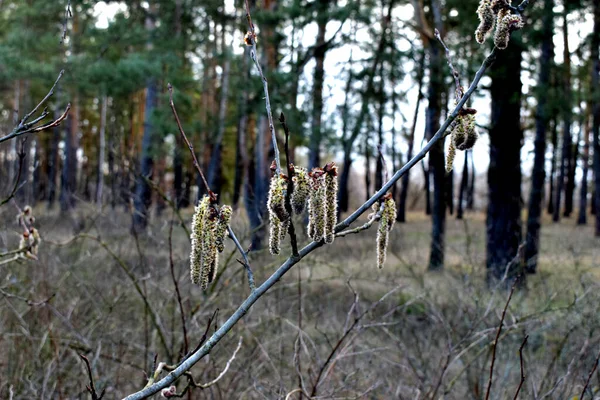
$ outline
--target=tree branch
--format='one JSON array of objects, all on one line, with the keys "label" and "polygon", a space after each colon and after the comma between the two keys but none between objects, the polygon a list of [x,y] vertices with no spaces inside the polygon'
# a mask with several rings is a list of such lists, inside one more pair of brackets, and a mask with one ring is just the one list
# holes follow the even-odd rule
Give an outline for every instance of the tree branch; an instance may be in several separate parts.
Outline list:
[{"label": "tree branch", "polygon": [[[210,351],[245,315],[256,301],[261,297],[273,286],[295,265],[312,252],[324,244],[321,242],[312,242],[300,250],[297,257],[290,257],[261,285],[253,291],[227,320],[199,349],[161,380],[141,390],[126,397],[126,400],[139,400],[150,396],[167,387],[187,371]],[[494,49],[484,61],[475,76],[469,88],[433,137],[417,154],[392,176],[388,182],[365,203],[343,221],[336,226],[335,232],[341,232],[347,228],[377,201],[386,194],[391,187],[409,170],[422,160],[434,145],[447,136],[446,130],[458,115],[464,105],[476,89],[481,79],[496,57],[496,49]],[[249,23],[251,21],[248,14]]]},{"label": "tree branch", "polygon": [[89,385],[86,386],[87,391],[89,392],[92,398],[92,400],[102,400],[103,397],[106,389],[103,389],[99,396],[98,394],[97,394],[95,386],[91,368],[89,360],[85,355],[79,354],[80,357],[85,363],[89,378]]}]

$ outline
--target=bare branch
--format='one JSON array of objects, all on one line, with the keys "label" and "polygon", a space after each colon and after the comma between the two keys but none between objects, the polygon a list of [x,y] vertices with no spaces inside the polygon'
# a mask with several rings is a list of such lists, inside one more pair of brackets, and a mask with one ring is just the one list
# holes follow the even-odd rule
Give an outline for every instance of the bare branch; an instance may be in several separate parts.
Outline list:
[{"label": "bare branch", "polygon": [[528,335],[526,335],[519,349],[520,364],[521,378],[520,382],[514,397],[513,400],[517,400],[518,396],[523,385],[525,381],[524,367],[523,356],[523,348],[524,348],[526,344],[528,339]]},{"label": "bare branch", "polygon": [[14,186],[10,194],[4,200],[0,201],[0,206],[1,206],[7,203],[15,196],[16,192],[19,188],[20,178],[21,178],[24,161],[26,155],[24,147],[27,138],[23,138],[20,149],[18,153],[19,162],[19,166]]},{"label": "bare branch", "polygon": [[510,292],[503,310],[501,318],[493,345],[492,352],[492,357],[489,376],[487,389],[486,393],[485,400],[488,400],[490,396],[492,383],[493,379],[493,373],[495,364],[497,347],[504,322],[505,315],[514,292],[517,284],[519,281],[518,277],[513,283]]},{"label": "bare branch", "polygon": [[89,359],[85,356],[81,354],[79,354],[80,357],[85,363],[89,378],[89,385],[86,386],[87,391],[89,392],[92,398],[92,400],[100,400],[103,398],[106,389],[103,389],[101,393],[98,395],[95,388],[94,381],[90,364]]},{"label": "bare branch", "polygon": [[[600,361],[600,353],[599,351],[598,355],[595,360],[592,368],[588,376],[580,396],[579,397],[580,400],[583,400],[588,386],[593,375],[597,368]],[[594,397],[592,394],[592,398]]]},{"label": "bare branch", "polygon": [[264,90],[266,109],[268,118],[269,128],[271,133],[274,151],[274,158],[276,165],[276,172],[279,176],[281,172],[280,157],[272,114],[268,88],[268,83],[259,62],[257,58],[257,49],[256,44],[257,38],[254,25],[251,18],[250,9],[248,2],[248,0],[245,0],[246,10],[246,15],[250,29],[249,33],[246,37],[248,46],[251,46],[250,56],[256,66],[262,81]]}]

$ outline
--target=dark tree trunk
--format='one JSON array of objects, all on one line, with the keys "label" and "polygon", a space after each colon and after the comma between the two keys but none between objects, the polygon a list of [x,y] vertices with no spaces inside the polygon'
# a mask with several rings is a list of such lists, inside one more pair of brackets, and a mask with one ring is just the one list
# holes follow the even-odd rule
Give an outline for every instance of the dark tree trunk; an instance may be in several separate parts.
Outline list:
[{"label": "dark tree trunk", "polygon": [[222,162],[222,152],[226,121],[227,102],[229,87],[229,78],[231,61],[228,52],[228,47],[225,43],[226,35],[226,24],[222,25],[222,51],[225,59],[221,82],[221,95],[219,107],[218,127],[216,139],[213,144],[213,149],[209,165],[207,179],[212,191],[220,194],[223,183]]},{"label": "dark tree trunk", "polygon": [[550,169],[549,184],[549,190],[547,210],[547,214],[553,215],[555,206],[555,193],[556,189],[555,185],[556,177],[556,170],[558,150],[558,132],[557,123],[556,119],[553,119],[551,124],[552,128],[552,156]]},{"label": "dark tree trunk", "polygon": [[[238,102],[238,110],[239,116],[237,128],[236,141],[235,175],[234,179],[233,196],[232,203],[233,207],[237,207],[241,195],[244,178],[248,163],[247,146],[246,142],[248,121],[248,109],[247,104],[249,101],[248,91],[245,86],[242,89],[242,101]],[[249,79],[249,72],[248,65],[249,51],[246,47],[242,62],[242,72],[243,76]]]},{"label": "dark tree trunk", "polygon": [[[178,209],[182,207],[183,187],[183,180],[184,176],[183,167],[183,160],[184,142],[182,137],[179,132],[175,132],[175,146],[173,150],[173,168],[174,178],[173,182],[174,198],[175,207]],[[175,0],[175,35],[177,40],[181,41],[182,26],[181,21],[183,13],[182,4],[182,0]],[[182,42],[179,55],[184,60],[185,46]]]},{"label": "dark tree trunk", "polygon": [[425,215],[432,215],[431,192],[431,176],[429,167],[425,165],[424,159],[421,163],[422,169],[424,176],[424,181],[425,203]]},{"label": "dark tree trunk", "polygon": [[134,201],[133,229],[140,230],[144,229],[147,225],[152,197],[152,191],[150,185],[146,182],[153,179],[154,155],[156,148],[156,141],[154,127],[152,124],[152,115],[156,105],[157,97],[157,89],[155,79],[151,79],[148,83],[146,93],[144,123],[144,132],[142,140],[142,147],[140,161],[140,165],[136,182]]},{"label": "dark tree trunk", "polygon": [[[153,114],[157,104],[157,84],[155,78],[150,78],[147,83],[146,90],[144,121],[144,131],[142,141],[142,147],[140,159],[140,166],[137,174],[134,201],[133,230],[140,231],[146,227],[149,219],[149,210],[152,200],[152,191],[150,185],[146,182],[153,179],[154,157],[156,150],[156,139],[155,128],[152,123]],[[146,30],[150,36],[155,27],[155,22],[152,16],[148,15],[145,22]],[[148,48],[152,47],[151,38],[148,41]],[[155,6],[151,5],[150,10],[155,12]]]},{"label": "dark tree trunk", "polygon": [[[339,182],[338,205],[338,214],[348,211],[349,201],[348,197],[349,189],[348,187],[350,170],[352,160],[351,156],[352,146],[344,145],[344,152],[343,167]],[[342,116],[342,138],[347,139],[349,127],[349,98],[353,80],[353,74],[351,69],[349,69],[345,90],[345,97],[341,112]],[[352,53],[349,58],[352,59]]]},{"label": "dark tree trunk", "polygon": [[573,211],[574,196],[575,188],[575,177],[578,154],[578,142],[572,143],[572,122],[573,116],[572,112],[573,100],[573,94],[571,76],[571,53],[569,47],[568,40],[569,34],[567,17],[569,13],[565,10],[563,14],[563,42],[564,54],[563,52],[565,70],[563,74],[564,82],[564,94],[567,105],[564,109],[565,116],[564,121],[565,130],[569,130],[570,147],[568,154],[565,188],[565,202],[564,217],[570,217]]},{"label": "dark tree trunk", "polygon": [[[411,160],[413,156],[415,135],[420,105],[421,101],[423,97],[422,92],[423,81],[425,66],[425,53],[423,52],[420,59],[417,72],[418,88],[418,96],[415,108],[410,134],[408,140],[408,144],[407,161]],[[397,215],[397,222],[406,222],[406,208],[409,189],[410,178],[409,177],[410,171],[409,169],[402,178],[402,185],[400,193]]]},{"label": "dark tree trunk", "polygon": [[539,244],[543,194],[544,196],[546,143],[549,114],[547,98],[550,85],[550,72],[554,55],[553,32],[553,14],[554,0],[544,0],[544,14],[542,23],[543,31],[542,52],[540,60],[540,73],[538,83],[538,101],[536,115],[536,131],[534,153],[534,162],[528,208],[527,228],[525,252],[525,269],[527,273],[535,273],[537,268],[537,260],[539,249]]},{"label": "dark tree trunk", "polygon": [[581,186],[580,191],[580,200],[578,220],[578,225],[583,225],[587,224],[587,208],[588,186],[589,165],[590,143],[590,127],[589,123],[590,115],[590,108],[588,104],[586,107],[586,113],[583,124],[581,128],[584,132],[584,145],[582,157],[582,162],[583,166]]},{"label": "dark tree trunk", "polygon": [[383,186],[384,176],[383,152],[384,150],[383,127],[383,120],[385,113],[385,96],[383,86],[383,68],[381,68],[380,73],[381,84],[379,88],[379,102],[377,110],[378,116],[377,146],[376,159],[375,182],[374,190],[377,191]]},{"label": "dark tree trunk", "polygon": [[475,185],[476,173],[474,160],[473,151],[468,149],[467,154],[468,152],[470,156],[471,170],[471,178],[469,184],[468,192],[467,197],[467,204],[466,206],[467,210],[473,211],[475,208]]},{"label": "dark tree trunk", "polygon": [[459,197],[457,205],[457,212],[456,216],[458,220],[463,219],[464,209],[464,202],[469,183],[468,160],[468,153],[466,150],[464,153],[464,161],[459,192]]},{"label": "dark tree trunk", "polygon": [[553,214],[553,221],[557,223],[560,219],[561,199],[563,192],[565,192],[564,211],[565,216],[570,215],[572,208],[572,195],[570,200],[566,189],[569,185],[567,181],[572,159],[572,141],[571,126],[572,114],[571,110],[572,104],[572,91],[571,87],[570,70],[571,65],[570,60],[570,54],[568,44],[568,35],[567,12],[565,11],[563,15],[563,38],[564,54],[563,91],[562,95],[565,106],[563,110],[564,115],[563,122],[562,152],[561,157],[560,171],[555,196],[555,206]]},{"label": "dark tree trunk", "polygon": [[[431,246],[428,270],[435,270],[442,269],[444,265],[444,249],[446,210],[446,177],[444,147],[444,141],[442,140],[433,146],[429,154],[429,171],[433,178],[433,194],[432,227]],[[433,40],[428,43],[429,61],[429,70],[428,107],[426,113],[426,137],[430,141],[439,128],[441,112],[441,96],[444,91],[443,86],[443,52],[439,44]]]},{"label": "dark tree trunk", "polygon": [[108,171],[110,179],[110,204],[112,209],[116,208],[118,198],[117,187],[117,178],[119,175],[117,172],[115,160],[116,158],[116,148],[117,144],[116,142],[118,139],[116,127],[114,122],[111,122],[109,126],[108,135],[108,156],[107,154]]},{"label": "dark tree trunk", "polygon": [[446,202],[448,209],[449,214],[452,215],[454,214],[454,170],[451,170],[446,177]]},{"label": "dark tree trunk", "polygon": [[593,164],[595,184],[594,204],[596,213],[595,236],[600,237],[600,212],[597,211],[600,207],[600,86],[599,82],[600,64],[599,56],[600,38],[600,1],[596,0],[593,2],[594,18],[594,25],[591,43],[591,61],[592,65],[591,78],[591,85],[590,87],[592,95],[591,108],[592,106],[592,133],[594,149]]},{"label": "dark tree trunk", "polygon": [[368,133],[370,130],[368,127],[367,131],[367,135],[365,141],[364,149],[365,165],[365,191],[366,196],[365,198],[367,202],[370,197],[371,177],[371,170],[370,166],[371,162],[371,151],[369,143],[369,138]]},{"label": "dark tree trunk", "polygon": [[101,102],[101,115],[99,133],[98,158],[97,165],[97,178],[95,200],[97,204],[102,205],[103,192],[104,186],[104,164],[106,148],[106,126],[108,102],[108,97],[103,94]]},{"label": "dark tree trunk", "polygon": [[79,105],[78,94],[73,97],[72,106],[65,124],[65,146],[64,151],[65,155],[64,160],[61,179],[61,188],[60,199],[61,211],[64,212],[71,210],[75,204],[75,200],[74,196],[77,185],[77,155],[78,141],[79,119]]},{"label": "dark tree trunk", "polygon": [[508,266],[508,278],[506,283],[509,287],[518,276],[524,279],[520,272],[520,264],[512,261],[517,255],[521,239],[521,183],[520,152],[523,135],[520,127],[521,73],[522,50],[518,41],[513,33],[513,39],[508,49],[499,52],[492,72],[491,99],[490,160],[488,180],[487,241],[487,277],[490,284],[502,279]]},{"label": "dark tree trunk", "polygon": [[[49,208],[53,207],[56,198],[57,188],[57,180],[60,163],[59,154],[59,146],[61,135],[61,130],[60,126],[52,128],[52,136],[49,157],[48,187],[48,195],[47,199]],[[60,117],[60,112],[57,108],[54,112],[54,119]]]},{"label": "dark tree trunk", "polygon": [[324,62],[327,49],[325,45],[326,26],[328,21],[328,11],[330,0],[317,0],[317,21],[318,29],[314,54],[315,61],[316,63],[313,76],[312,105],[312,116],[310,146],[309,161],[309,168],[314,168],[320,166],[321,162],[320,157],[320,149],[322,138],[323,89],[324,77]]}]

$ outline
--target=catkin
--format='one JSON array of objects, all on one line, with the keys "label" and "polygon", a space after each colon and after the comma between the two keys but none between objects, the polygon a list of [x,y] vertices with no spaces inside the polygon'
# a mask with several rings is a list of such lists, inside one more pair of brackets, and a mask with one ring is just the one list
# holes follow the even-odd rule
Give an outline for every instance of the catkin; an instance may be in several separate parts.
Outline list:
[{"label": "catkin", "polygon": [[210,282],[214,279],[214,275],[216,271],[218,260],[217,255],[218,251],[216,241],[216,232],[219,219],[218,212],[213,208],[209,208],[205,214],[204,218],[202,236],[202,247],[201,251],[202,259],[200,275],[200,282],[202,290],[206,290]]},{"label": "catkin", "polygon": [[389,233],[392,229],[394,225],[396,217],[396,205],[391,195],[387,195],[381,206],[382,207],[377,234],[377,266],[379,269],[383,268],[386,258],[387,249],[389,241]]},{"label": "catkin", "polygon": [[216,237],[216,241],[218,252],[221,253],[224,251],[224,241],[225,235],[227,231],[227,228],[230,222],[232,214],[232,210],[231,206],[227,205],[223,205],[220,210],[220,215],[219,220],[217,226]]},{"label": "catkin", "polygon": [[311,174],[312,182],[309,205],[309,234],[314,241],[320,241],[325,235],[326,223],[325,219],[326,215],[326,185],[324,171],[320,168],[314,168]]},{"label": "catkin", "polygon": [[287,180],[280,175],[276,175],[271,178],[270,188],[268,196],[267,204],[269,211],[279,218],[280,221],[288,220],[289,216],[285,207],[285,198],[287,190]]},{"label": "catkin", "polygon": [[480,22],[480,23],[475,33],[475,36],[478,43],[483,44],[490,31],[491,31],[494,25],[495,19],[495,14],[492,8],[491,0],[481,0],[477,12]]},{"label": "catkin", "polygon": [[294,176],[292,179],[294,184],[294,188],[290,199],[293,211],[298,215],[302,214],[304,210],[306,203],[310,193],[310,179],[307,172],[306,168],[300,167],[294,167]]},{"label": "catkin", "polygon": [[446,172],[448,173],[452,171],[456,152],[456,148],[454,142],[454,140],[451,140],[449,146],[448,152],[446,160]]},{"label": "catkin", "polygon": [[280,252],[280,247],[282,226],[281,222],[274,214],[270,214],[270,223],[269,246],[269,250],[272,255],[278,255]]},{"label": "catkin", "polygon": [[475,114],[466,114],[461,119],[461,132],[460,136],[456,136],[453,138],[454,144],[457,149],[462,151],[470,149],[474,146],[479,136],[476,130],[475,121],[476,123]]},{"label": "catkin", "polygon": [[500,49],[506,49],[508,46],[510,35],[513,31],[523,28],[523,21],[521,15],[511,14],[510,15],[510,11],[503,10],[498,13],[495,35],[494,36],[494,44]]},{"label": "catkin", "polygon": [[204,227],[203,226],[206,213],[210,206],[210,200],[209,196],[204,196],[195,208],[195,210],[192,221],[191,245],[190,262],[190,271],[192,283],[196,284],[200,284],[200,277],[202,266],[202,239]]},{"label": "catkin", "polygon": [[325,243],[332,243],[334,240],[335,234],[334,230],[337,223],[337,202],[338,184],[337,175],[338,175],[336,163],[331,163],[326,166],[325,185],[325,206],[326,210],[325,233]]}]

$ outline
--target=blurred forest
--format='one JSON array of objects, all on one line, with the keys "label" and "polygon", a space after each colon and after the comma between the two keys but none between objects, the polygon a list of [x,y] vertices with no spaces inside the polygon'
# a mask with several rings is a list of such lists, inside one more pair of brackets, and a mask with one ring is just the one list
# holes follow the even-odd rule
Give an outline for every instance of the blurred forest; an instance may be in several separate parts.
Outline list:
[{"label": "blurred forest", "polygon": [[[262,83],[244,40],[248,30],[244,0],[154,0],[98,1],[0,0],[0,372],[0,398],[86,398],[87,377],[77,353],[87,354],[109,399],[142,388],[156,367],[155,353],[172,363],[195,346],[216,308],[226,317],[244,297],[245,278],[232,245],[215,282],[205,294],[189,283],[189,226],[194,206],[207,192],[170,108],[170,84],[177,112],[212,191],[235,211],[232,224],[260,279],[286,259],[268,256],[268,193],[274,152]],[[311,256],[295,277],[287,277],[239,329],[245,344],[221,384],[186,393],[186,398],[285,398],[296,387],[303,389],[289,398],[413,398],[484,399],[490,360],[495,361],[502,315],[504,348],[498,356],[494,398],[512,398],[520,380],[524,345],[528,369],[521,396],[532,398],[592,398],[600,392],[600,373],[589,374],[599,349],[600,127],[600,0],[536,0],[524,12],[524,28],[513,33],[507,49],[500,51],[467,105],[476,110],[477,143],[472,149],[457,152],[453,170],[447,171],[449,140],[437,142],[423,160],[390,190],[398,208],[396,230],[390,237],[390,256],[383,272],[375,269],[374,233],[335,243],[325,255]],[[456,80],[466,89],[494,45],[493,40],[478,45],[473,35],[479,23],[476,0],[248,0],[257,32],[258,60],[267,79],[279,150],[284,151],[285,134],[278,120],[282,112],[290,129],[290,161],[310,169],[335,161],[339,169],[338,214],[343,218],[362,205],[436,133],[456,103]],[[39,255],[27,260],[12,256],[22,234],[18,219],[30,205],[42,238]],[[61,120],[51,128],[6,140],[55,84],[46,120]],[[217,376],[233,352],[238,338],[233,337],[197,370],[203,381]],[[512,311],[504,318],[506,295],[517,286]],[[296,229],[306,239],[301,217]],[[449,52],[434,35],[437,28]]]}]

